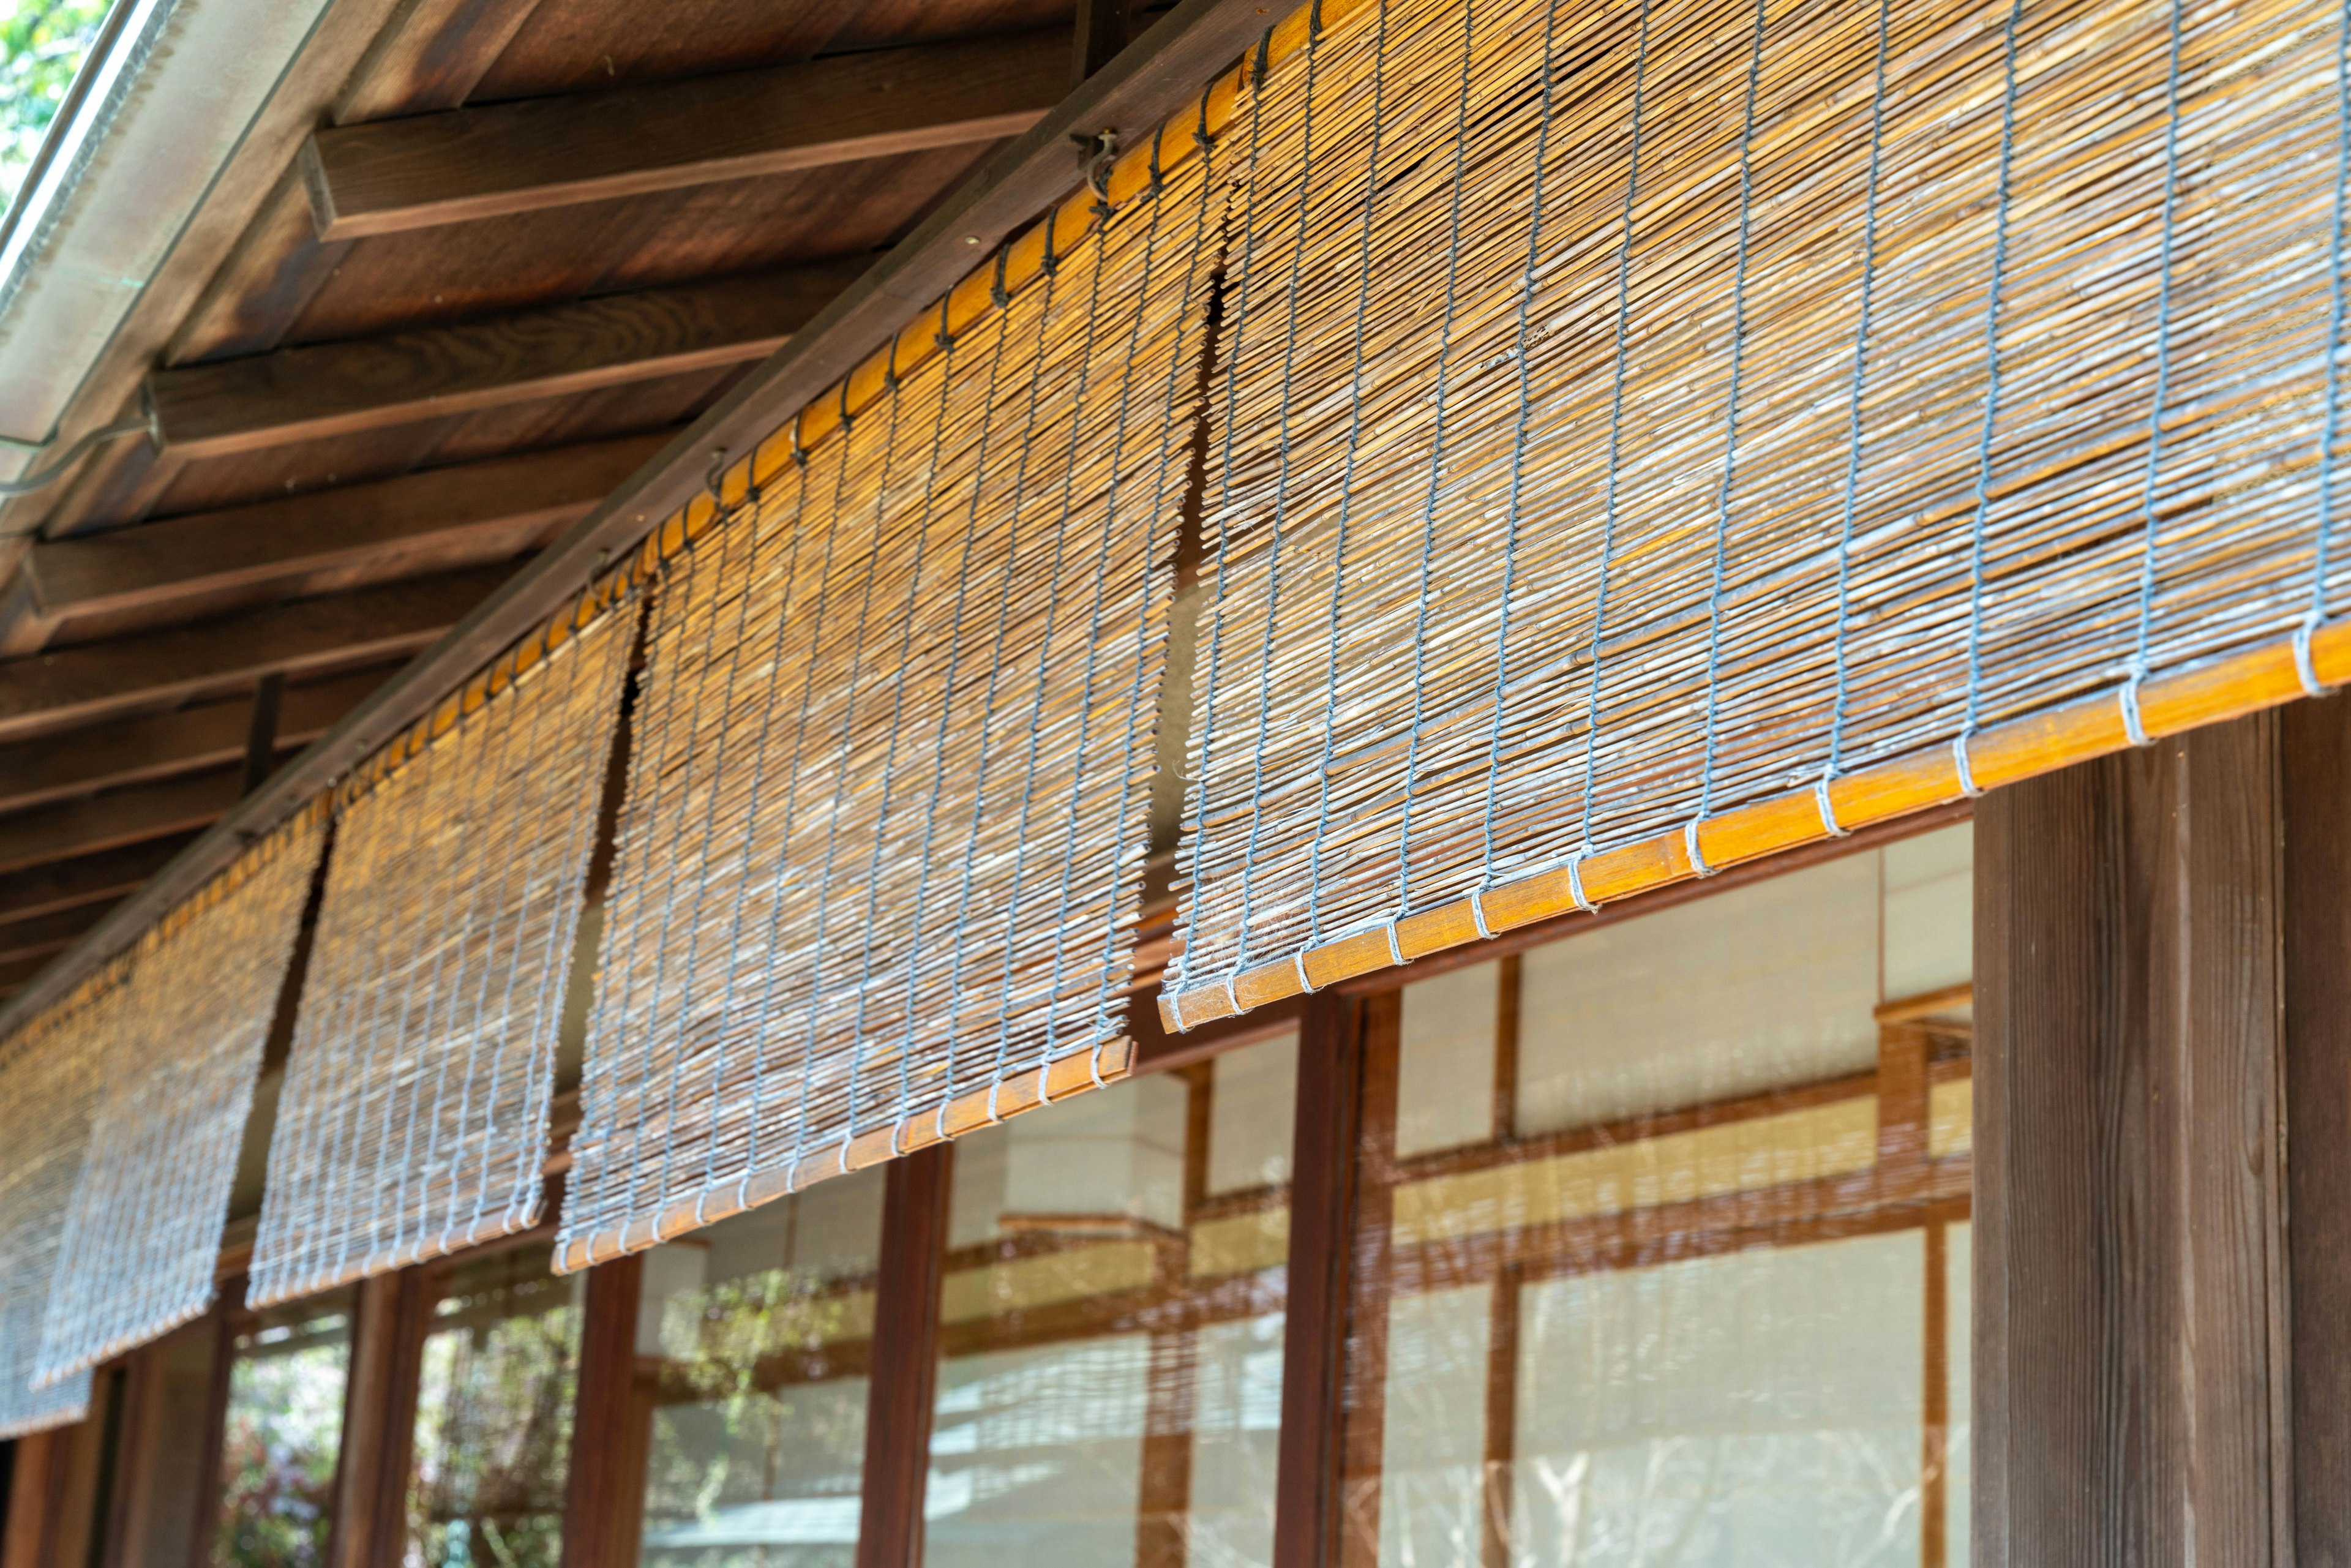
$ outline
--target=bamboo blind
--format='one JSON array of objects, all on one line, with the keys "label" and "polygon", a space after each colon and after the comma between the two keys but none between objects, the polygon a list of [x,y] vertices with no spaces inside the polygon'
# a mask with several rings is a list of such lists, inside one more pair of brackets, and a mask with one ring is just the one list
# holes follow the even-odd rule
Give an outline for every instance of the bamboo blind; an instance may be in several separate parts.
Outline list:
[{"label": "bamboo blind", "polygon": [[600,964],[560,1264],[572,1270],[1123,1073],[1123,1020],[1142,873],[1151,737],[1222,190],[1196,157],[1105,213],[1042,224],[1040,275],[1013,292],[998,258],[994,308],[960,326],[939,307],[939,342],[889,374],[881,400],[858,413],[843,392],[835,426],[670,562],[657,592]]},{"label": "bamboo blind", "polygon": [[287,1301],[537,1224],[564,990],[640,603],[630,599],[560,645],[393,772],[359,781],[343,803],[275,1132],[247,1298],[256,1306]]},{"label": "bamboo blind", "polygon": [[67,1378],[167,1332],[209,1307],[231,1188],[257,1072],[323,843],[323,812],[310,809],[260,842],[147,933],[121,962],[120,987],[88,1043],[104,1085],[63,1227],[36,1373],[38,1383]]},{"label": "bamboo blind", "polygon": [[116,993],[117,967],[109,967],[39,1016],[0,1048],[0,1440],[80,1420],[87,1411],[90,1377],[84,1372],[37,1388],[33,1382],[59,1237],[88,1138],[90,1116],[99,1085],[98,1041],[104,1038],[109,1000]]},{"label": "bamboo blind", "polygon": [[2346,148],[2346,15],[2304,0],[2224,7],[2185,0],[1881,0],[1839,7],[1772,0],[1336,0],[1289,21],[1260,54],[1226,133],[1233,190],[1204,515],[1212,582],[1193,716],[1181,955],[1161,1006],[1180,1027],[2275,701],[2351,676],[2335,513]]}]

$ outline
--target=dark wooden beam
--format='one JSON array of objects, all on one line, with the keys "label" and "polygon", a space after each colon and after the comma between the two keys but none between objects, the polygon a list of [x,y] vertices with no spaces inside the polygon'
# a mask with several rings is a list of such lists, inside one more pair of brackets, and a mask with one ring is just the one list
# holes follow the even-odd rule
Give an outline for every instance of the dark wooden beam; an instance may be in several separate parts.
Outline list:
[{"label": "dark wooden beam", "polygon": [[15,655],[35,651],[82,622],[159,623],[204,613],[235,596],[294,597],[509,559],[544,542],[552,532],[577,521],[661,448],[667,432],[435,469],[35,546],[19,570],[30,601],[0,651]]},{"label": "dark wooden beam", "polygon": [[1110,63],[1124,47],[1128,38],[1130,9],[1129,0],[1078,0],[1071,72],[1074,83],[1081,84]]},{"label": "dark wooden beam", "polygon": [[725,368],[763,359],[803,326],[862,269],[854,263],[826,263],[765,274],[588,299],[453,326],[283,350],[272,353],[154,371],[147,383],[166,459],[195,460],[580,392],[690,371]]},{"label": "dark wooden beam", "polygon": [[225,815],[242,795],[240,767],[233,766],[156,783],[144,784],[0,817],[0,873],[204,828]]},{"label": "dark wooden beam", "polygon": [[319,131],[300,155],[319,236],[340,240],[1020,135],[1055,105],[1068,89],[1071,34],[1056,27],[961,42],[880,50],[667,83],[460,110]]},{"label": "dark wooden beam", "polygon": [[2294,1562],[2303,1564],[2351,1563],[2351,697],[2339,695],[2291,705],[2280,712],[2283,1002],[2291,1311],[2291,1404]]},{"label": "dark wooden beam", "polygon": [[1076,189],[1081,175],[1071,137],[1112,129],[1130,146],[1196,100],[1206,83],[1257,39],[1269,24],[1268,8],[1242,0],[1182,0],[1125,50],[965,183],[774,355],[743,378],[594,512],[469,612],[429,653],[405,667],[350,717],[298,758],[49,967],[37,983],[0,1007],[2,1035],[137,938],[145,926],[237,854],[248,835],[269,831],[574,597],[603,564],[637,547],[654,525],[704,487],[713,450],[747,453],[973,268],[974,258]]},{"label": "dark wooden beam", "polygon": [[126,638],[0,664],[0,741],[15,740],[249,686],[270,670],[319,673],[392,660],[431,643],[508,576],[508,568],[490,566],[223,617],[174,630]]},{"label": "dark wooden beam", "polygon": [[394,1568],[402,1562],[406,1538],[405,1502],[413,1452],[413,1430],[423,1356],[434,1304],[429,1268],[413,1268],[365,1280],[359,1286],[335,1480],[335,1501],[326,1557],[327,1568]]},{"label": "dark wooden beam", "polygon": [[872,1367],[855,1568],[918,1568],[923,1560],[924,1501],[935,1388],[939,1298],[952,1186],[952,1145],[935,1145],[893,1161],[886,1167],[881,1258],[876,1281],[872,1343],[889,1348]]},{"label": "dark wooden beam", "polygon": [[1361,1000],[1327,992],[1309,998],[1300,1030],[1280,1438],[1276,1454],[1274,1559],[1284,1563],[1323,1564],[1337,1562],[1341,1521],[1339,1505],[1347,1336],[1353,1296],[1364,1049]]},{"label": "dark wooden beam", "polygon": [[2282,1085],[2278,717],[2262,713],[1994,791],[1977,803],[1976,837],[1972,1427],[1972,1560],[1977,1563],[2283,1564],[2292,1561],[2286,1514],[2290,1466]]},{"label": "dark wooden beam", "polygon": [[0,962],[44,957],[61,950],[101,917],[106,906],[101,904],[90,904],[27,920],[0,923]]},{"label": "dark wooden beam", "polygon": [[653,1404],[636,1397],[638,1315],[644,1255],[630,1254],[591,1270],[587,1276],[574,1403],[573,1440],[566,1483],[559,1568],[637,1568],[641,1520]]},{"label": "dark wooden beam", "polygon": [[[16,811],[101,790],[234,763],[246,752],[248,737],[249,702],[241,698],[152,717],[134,719],[0,747],[0,813]],[[276,742],[277,748],[303,745],[325,732],[381,683],[382,670],[369,670],[287,690],[280,707]]]},{"label": "dark wooden beam", "polygon": [[193,835],[184,834],[0,876],[0,923],[12,923],[38,917],[56,911],[99,903],[110,903],[131,894],[187,846]]}]

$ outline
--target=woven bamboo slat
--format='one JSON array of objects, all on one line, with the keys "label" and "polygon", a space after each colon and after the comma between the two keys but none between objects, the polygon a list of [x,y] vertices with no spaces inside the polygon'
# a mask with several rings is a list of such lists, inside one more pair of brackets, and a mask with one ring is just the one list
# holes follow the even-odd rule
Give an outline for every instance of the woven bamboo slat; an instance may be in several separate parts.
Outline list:
[{"label": "woven bamboo slat", "polygon": [[640,603],[628,600],[556,648],[395,772],[363,777],[345,791],[277,1122],[247,1294],[255,1306],[291,1300],[536,1225],[567,976]]},{"label": "woven bamboo slat", "polygon": [[262,1055],[325,838],[324,813],[314,809],[264,840],[157,925],[118,964],[120,978],[88,1039],[102,1087],[60,1237],[35,1376],[38,1384],[65,1379],[168,1332],[208,1309],[235,1166]]},{"label": "woven bamboo slat", "polygon": [[37,1388],[33,1380],[59,1238],[88,1139],[90,1116],[99,1089],[99,1045],[108,1026],[108,1002],[119,991],[120,965],[100,970],[0,1047],[0,1441],[80,1420],[87,1412],[90,1380],[86,1371]]},{"label": "woven bamboo slat", "polygon": [[1234,193],[1204,517],[1213,584],[1193,717],[1181,948],[1161,1009],[1180,1028],[2323,687],[2351,675],[2351,632],[2331,619],[2346,563],[2334,538],[2346,43],[2339,10],[2293,2],[2230,8],[2170,0],[2044,0],[1813,8],[1782,0],[1391,0],[1356,7],[1242,82],[1227,134]]},{"label": "woven bamboo slat", "polygon": [[1123,1007],[1141,891],[1153,723],[1223,188],[1195,160],[1053,241],[1050,267],[960,333],[942,306],[938,350],[752,494],[733,481],[734,510],[684,542],[658,584],[603,940],[560,1259],[571,1270],[1124,1073]]}]

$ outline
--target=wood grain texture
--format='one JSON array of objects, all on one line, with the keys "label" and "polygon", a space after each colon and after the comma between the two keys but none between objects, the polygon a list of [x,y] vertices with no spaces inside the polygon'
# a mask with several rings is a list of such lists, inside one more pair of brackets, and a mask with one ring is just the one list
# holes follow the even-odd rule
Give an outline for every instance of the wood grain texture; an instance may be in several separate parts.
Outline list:
[{"label": "wood grain texture", "polygon": [[0,962],[41,957],[62,949],[103,915],[103,904],[88,904],[31,919],[0,924]]},{"label": "wood grain texture", "polygon": [[155,783],[135,785],[98,796],[42,807],[0,818],[0,872],[11,872],[203,828],[224,815],[242,795],[241,768],[234,766]]},{"label": "wood grain texture", "polygon": [[51,638],[72,635],[77,622],[99,618],[156,624],[204,613],[231,595],[298,596],[508,559],[580,517],[665,444],[666,432],[417,473],[37,546],[24,570],[37,613],[49,622]]},{"label": "wood grain texture", "polygon": [[1340,1529],[1339,1493],[1350,1309],[1353,1294],[1364,1003],[1335,995],[1311,998],[1300,1026],[1280,1426],[1275,1480],[1274,1561],[1316,1568],[1332,1561]]},{"label": "wood grain texture", "polygon": [[915,1151],[887,1166],[872,1341],[892,1350],[878,1359],[871,1372],[856,1568],[918,1568],[923,1557],[923,1511],[936,1375],[939,1294],[951,1200],[952,1145],[941,1144]]},{"label": "wood grain texture", "polygon": [[2284,1563],[2280,1490],[2286,1437],[2279,1421],[2284,1205],[2279,1133],[2277,750],[2275,718],[2262,715],[1995,791],[1977,805],[1973,1551],[1980,1564]]},{"label": "wood grain texture", "polygon": [[319,131],[305,147],[300,160],[320,236],[339,240],[1018,135],[1060,100],[1067,87],[1071,38],[1065,29],[1042,29],[994,38],[867,53],[681,81],[504,104]]},{"label": "wood grain texture", "polygon": [[2283,1008],[2290,1212],[2292,1479],[2294,1561],[2304,1565],[2351,1563],[2351,699],[2338,695],[2289,706],[2279,713],[2283,814]]},{"label": "wood grain texture", "polygon": [[320,673],[398,658],[432,642],[509,575],[501,566],[434,576],[267,609],[0,664],[0,741],[12,741],[248,685],[269,670]]},{"label": "wood grain texture", "polygon": [[95,904],[110,904],[131,893],[183,850],[193,835],[182,834],[62,862],[0,875],[0,934],[12,923],[37,918],[57,911]]},{"label": "wood grain texture", "polygon": [[156,371],[148,383],[168,457],[212,457],[742,363],[769,354],[818,312],[857,272],[849,264],[816,264],[776,273],[588,299],[463,325],[280,350],[274,354]]},{"label": "wood grain texture", "polygon": [[335,1486],[335,1501],[326,1568],[400,1568],[406,1542],[405,1496],[413,1453],[413,1430],[423,1351],[434,1305],[430,1269],[413,1269],[369,1279],[359,1286]]},{"label": "wood grain texture", "polygon": [[[0,812],[18,810],[99,790],[234,763],[246,752],[250,701],[239,696],[221,703],[0,747]],[[278,748],[308,743],[357,705],[382,676],[381,669],[332,678],[286,692],[278,712],[276,744]]]},{"label": "wood grain texture", "polygon": [[574,1435],[567,1477],[559,1568],[637,1568],[637,1540],[626,1531],[646,1484],[644,1444],[632,1438],[637,1328],[643,1255],[632,1254],[590,1270],[587,1276],[572,1431]]}]

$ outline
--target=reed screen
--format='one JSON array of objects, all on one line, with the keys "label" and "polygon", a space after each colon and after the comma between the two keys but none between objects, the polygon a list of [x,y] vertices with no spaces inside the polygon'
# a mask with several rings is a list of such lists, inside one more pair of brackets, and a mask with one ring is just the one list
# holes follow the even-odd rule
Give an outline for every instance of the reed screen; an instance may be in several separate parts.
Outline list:
[{"label": "reed screen", "polygon": [[152,928],[122,963],[121,981],[90,1044],[103,1086],[60,1238],[36,1374],[41,1383],[71,1376],[172,1330],[209,1308],[235,1169],[257,1075],[324,840],[322,813],[308,810],[258,844]]},{"label": "reed screen", "polygon": [[1189,465],[1220,191],[1190,159],[1100,221],[1046,225],[1047,267],[986,311],[888,382],[881,398],[839,424],[670,563],[657,591],[591,1019],[561,1266],[576,1268],[1123,1074],[1123,1021],[1142,879],[1152,739],[1180,502]]},{"label": "reed screen", "polygon": [[560,1019],[601,797],[641,603],[630,599],[559,645],[399,767],[357,791],[343,804],[275,1129],[248,1297],[255,1305],[287,1301],[529,1227],[538,1221]]},{"label": "reed screen", "polygon": [[108,1029],[107,1005],[116,992],[119,966],[100,971],[0,1047],[0,1441],[79,1421],[87,1412],[90,1381],[86,1370],[37,1388],[33,1382],[59,1239],[84,1153],[99,1082],[99,1045]]},{"label": "reed screen", "polygon": [[2206,5],[2185,0],[1884,0],[1832,7],[1782,0],[1332,0],[1253,59],[1224,140],[1232,195],[1203,520],[1213,582],[1195,695],[1180,953],[1163,1010],[1186,1025],[2294,695],[2351,675],[2335,508],[2346,110],[2346,17],[2335,5]]}]

